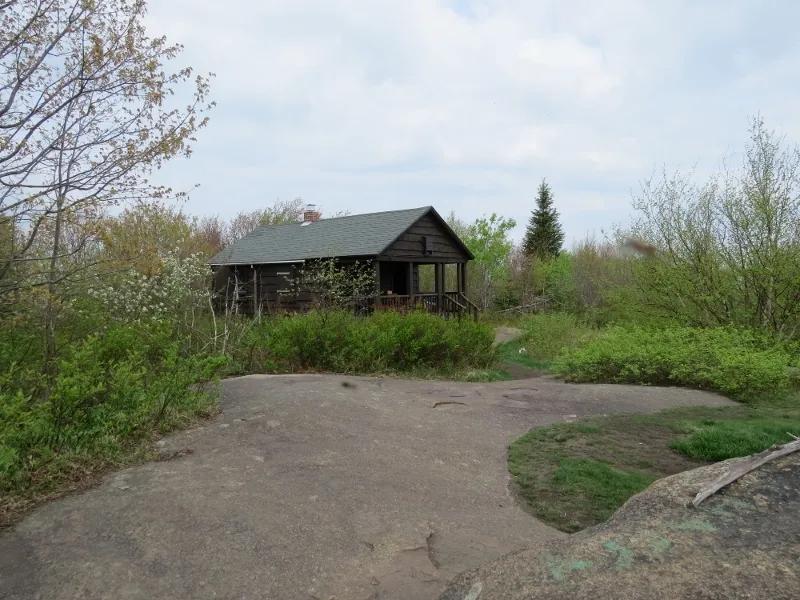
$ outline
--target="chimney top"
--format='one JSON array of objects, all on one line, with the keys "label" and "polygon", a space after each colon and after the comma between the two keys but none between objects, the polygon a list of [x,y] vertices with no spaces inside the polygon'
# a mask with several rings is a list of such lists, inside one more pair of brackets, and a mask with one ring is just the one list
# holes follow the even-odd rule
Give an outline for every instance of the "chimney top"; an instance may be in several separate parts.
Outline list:
[{"label": "chimney top", "polygon": [[316,210],[316,204],[307,204],[304,209],[303,216],[303,223],[318,221],[321,217],[321,213]]}]

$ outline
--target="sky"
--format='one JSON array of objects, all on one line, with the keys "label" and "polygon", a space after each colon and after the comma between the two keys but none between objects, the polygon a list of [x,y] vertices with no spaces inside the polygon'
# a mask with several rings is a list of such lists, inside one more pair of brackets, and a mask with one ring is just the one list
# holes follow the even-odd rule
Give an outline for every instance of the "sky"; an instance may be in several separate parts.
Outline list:
[{"label": "sky", "polygon": [[800,142],[800,36],[796,35],[800,3],[787,0],[595,0],[151,0],[147,21],[150,32],[186,46],[175,66],[191,65],[198,73],[213,72],[211,124],[200,133],[191,159],[170,163],[156,178],[181,190],[198,183],[184,210],[193,214],[227,217],[299,196],[328,214],[344,210],[357,213],[433,205],[443,217],[452,210],[465,221],[495,212],[518,221],[512,237],[519,239],[535,205],[536,190],[543,177],[550,183],[569,243],[629,220],[631,197],[654,172],[694,169],[699,180],[718,170],[722,158],[744,149],[750,117],[760,113],[769,128]]}]

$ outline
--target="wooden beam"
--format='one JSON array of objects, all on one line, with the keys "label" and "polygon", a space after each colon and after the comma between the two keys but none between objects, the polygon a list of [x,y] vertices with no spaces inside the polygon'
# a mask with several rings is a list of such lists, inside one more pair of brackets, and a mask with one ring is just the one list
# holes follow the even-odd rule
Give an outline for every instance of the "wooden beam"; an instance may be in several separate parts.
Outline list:
[{"label": "wooden beam", "polygon": [[258,282],[257,275],[258,271],[256,265],[253,268],[253,292],[252,305],[253,315],[258,315],[258,310],[257,306],[258,302]]},{"label": "wooden beam", "polygon": [[437,298],[438,312],[442,314],[444,307],[444,289],[445,285],[444,276],[444,263],[439,263],[435,265],[436,279],[436,288]]},{"label": "wooden beam", "polygon": [[413,287],[413,282],[414,264],[411,260],[408,263],[408,274],[407,289],[407,293],[410,297],[414,295],[415,291]]},{"label": "wooden beam", "polygon": [[375,283],[375,305],[380,306],[381,283],[380,280],[380,261],[376,260],[374,261]]}]

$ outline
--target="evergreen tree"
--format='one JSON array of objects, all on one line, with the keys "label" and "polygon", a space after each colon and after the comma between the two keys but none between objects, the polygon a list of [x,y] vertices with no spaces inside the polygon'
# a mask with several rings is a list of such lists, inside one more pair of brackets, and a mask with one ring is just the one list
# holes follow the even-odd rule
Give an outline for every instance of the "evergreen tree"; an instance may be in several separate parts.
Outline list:
[{"label": "evergreen tree", "polygon": [[538,189],[536,209],[532,212],[526,232],[523,244],[526,255],[533,256],[543,259],[558,256],[561,250],[564,239],[564,234],[559,221],[559,215],[553,204],[553,197],[552,190],[544,178]]}]

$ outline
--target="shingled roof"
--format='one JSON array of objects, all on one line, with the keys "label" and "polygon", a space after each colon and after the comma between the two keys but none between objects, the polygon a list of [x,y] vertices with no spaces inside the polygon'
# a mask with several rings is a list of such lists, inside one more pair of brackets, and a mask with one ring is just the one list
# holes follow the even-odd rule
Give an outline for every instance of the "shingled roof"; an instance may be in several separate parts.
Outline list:
[{"label": "shingled roof", "polygon": [[211,265],[267,264],[330,257],[358,257],[379,255],[421,218],[431,212],[449,229],[432,206],[418,208],[356,215],[327,219],[306,223],[297,223],[259,227],[230,246],[224,249],[207,262]]}]

